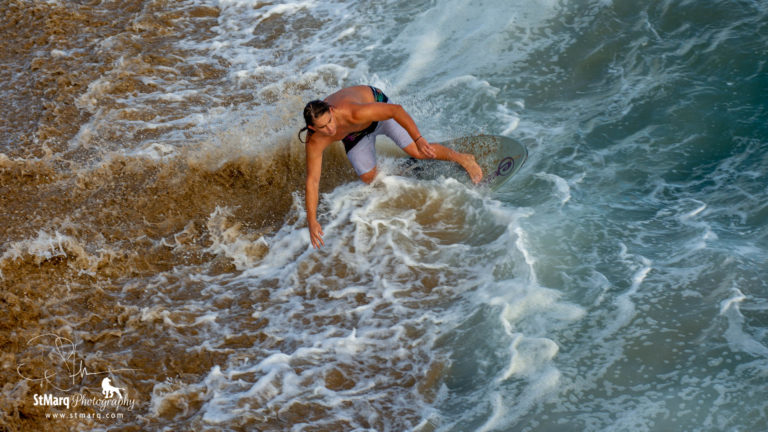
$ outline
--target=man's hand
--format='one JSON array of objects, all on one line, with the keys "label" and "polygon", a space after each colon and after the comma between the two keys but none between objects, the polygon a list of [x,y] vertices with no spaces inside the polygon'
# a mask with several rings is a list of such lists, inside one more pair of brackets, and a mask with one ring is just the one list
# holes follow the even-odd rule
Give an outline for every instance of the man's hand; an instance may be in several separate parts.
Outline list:
[{"label": "man's hand", "polygon": [[318,248],[324,245],[322,237],[324,234],[320,225],[316,220],[308,222],[308,227],[309,229],[311,242],[314,248]]},{"label": "man's hand", "polygon": [[415,142],[420,152],[424,155],[432,159],[436,158],[436,154],[431,144],[423,137],[419,137]]}]

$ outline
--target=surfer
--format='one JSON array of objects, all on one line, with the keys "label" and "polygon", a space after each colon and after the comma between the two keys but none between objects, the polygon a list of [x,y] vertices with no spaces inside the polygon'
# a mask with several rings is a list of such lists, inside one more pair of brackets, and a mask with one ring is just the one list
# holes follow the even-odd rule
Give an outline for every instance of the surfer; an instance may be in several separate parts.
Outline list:
[{"label": "surfer", "polygon": [[306,131],[306,157],[307,161],[306,202],[307,217],[312,245],[316,248],[324,245],[322,229],[316,218],[316,213],[323,152],[332,142],[341,140],[351,164],[362,181],[366,183],[372,182],[377,173],[376,166],[375,137],[382,134],[391,139],[410,156],[417,159],[437,159],[459,163],[467,172],[474,183],[480,182],[483,174],[473,155],[454,151],[441,145],[429,143],[421,134],[412,118],[400,105],[388,103],[388,97],[378,88],[370,86],[354,86],[339,90],[322,100],[313,100],[305,106],[303,114],[306,125],[299,133],[300,141],[302,132]]}]

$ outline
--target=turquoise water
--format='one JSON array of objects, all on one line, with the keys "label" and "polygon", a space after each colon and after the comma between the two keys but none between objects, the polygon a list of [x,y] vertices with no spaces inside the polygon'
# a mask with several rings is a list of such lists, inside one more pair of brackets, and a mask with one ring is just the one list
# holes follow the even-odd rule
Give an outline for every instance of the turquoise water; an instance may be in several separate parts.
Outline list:
[{"label": "turquoise water", "polygon": [[[124,307],[123,334],[132,336],[118,348],[93,345],[126,364],[143,339],[160,338],[165,348],[211,359],[185,372],[147,362],[121,381],[144,389],[142,414],[126,418],[126,423],[153,430],[678,431],[751,431],[768,429],[768,102],[768,3],[757,1],[387,1],[266,3],[224,0],[145,4],[135,12],[134,28],[161,11],[182,11],[162,39],[132,38],[135,53],[169,50],[179,59],[164,67],[142,68],[110,38],[98,45],[110,53],[109,70],[77,96],[78,108],[91,114],[53,151],[82,177],[120,156],[146,171],[184,180],[178,160],[219,173],[232,160],[244,164],[210,207],[199,204],[199,219],[185,220],[161,240],[150,228],[121,243],[112,235],[66,237],[90,251],[106,247],[129,250],[147,239],[174,247],[168,268],[119,274],[106,289]],[[478,190],[451,179],[425,181],[382,175],[371,187],[354,180],[337,148],[327,153],[319,216],[326,235],[324,249],[310,248],[303,206],[303,149],[296,139],[304,103],[354,83],[377,85],[412,114],[424,135],[433,142],[478,133],[507,135],[528,145],[529,159],[521,171],[497,193]],[[33,234],[7,240],[8,248],[40,257],[41,232],[65,232],[66,223],[52,217],[31,227]],[[108,91],[127,74],[149,86],[123,95]],[[33,160],[6,135],[1,146],[10,157]],[[181,13],[202,4],[216,12],[204,19]],[[181,258],[195,243],[205,253],[194,264]],[[256,182],[266,171],[251,175],[250,166],[269,167],[270,182]],[[150,222],[179,210],[161,206]],[[96,331],[82,323],[73,326],[75,335]],[[90,219],[74,217],[68,223],[86,225]]]}]

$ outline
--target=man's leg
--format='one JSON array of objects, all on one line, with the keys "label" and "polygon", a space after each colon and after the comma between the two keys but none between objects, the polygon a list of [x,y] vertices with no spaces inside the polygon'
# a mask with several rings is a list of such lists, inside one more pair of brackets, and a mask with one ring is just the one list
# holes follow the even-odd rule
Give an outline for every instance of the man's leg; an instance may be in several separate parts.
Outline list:
[{"label": "man's leg", "polygon": [[[429,158],[420,151],[405,129],[397,123],[393,118],[380,123],[376,131],[377,134],[383,134],[390,138],[401,148],[412,157],[418,159],[427,159]],[[479,183],[483,176],[481,167],[477,164],[474,156],[470,154],[457,152],[438,144],[431,144],[436,154],[435,159],[455,162],[460,164],[467,172],[474,183]]]},{"label": "man's leg", "polygon": [[[430,144],[435,152],[435,159],[455,162],[461,165],[467,172],[474,183],[479,183],[483,176],[482,170],[476,161],[474,155],[466,153],[460,153],[439,144]],[[415,143],[411,141],[411,143],[402,149],[411,156],[417,159],[431,159],[420,151]]]},{"label": "man's leg", "polygon": [[377,174],[377,169],[375,166],[374,168],[367,172],[359,176],[359,177],[364,183],[369,184],[373,181]]},{"label": "man's leg", "polygon": [[371,183],[377,174],[376,164],[375,143],[375,136],[371,135],[367,135],[360,140],[354,147],[347,152],[347,156],[360,179],[367,184]]}]

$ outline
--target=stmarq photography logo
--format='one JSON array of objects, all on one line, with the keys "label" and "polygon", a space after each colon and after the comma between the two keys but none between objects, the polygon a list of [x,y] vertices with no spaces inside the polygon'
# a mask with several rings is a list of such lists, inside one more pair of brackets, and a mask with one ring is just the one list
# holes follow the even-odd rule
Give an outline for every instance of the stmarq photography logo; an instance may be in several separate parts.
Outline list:
[{"label": "stmarq photography logo", "polygon": [[[67,338],[53,334],[45,334],[31,339],[26,343],[31,349],[31,356],[27,356],[29,362],[18,364],[17,373],[25,380],[38,384],[40,388],[49,387],[45,393],[33,393],[32,398],[33,406],[56,408],[45,413],[47,418],[76,419],[125,419],[125,411],[133,411],[139,402],[131,396],[130,389],[119,379],[119,375],[135,371],[127,368],[115,369],[109,367],[105,370],[87,370],[84,358],[78,353],[76,344]],[[100,387],[89,387],[91,383],[100,383]]]}]

